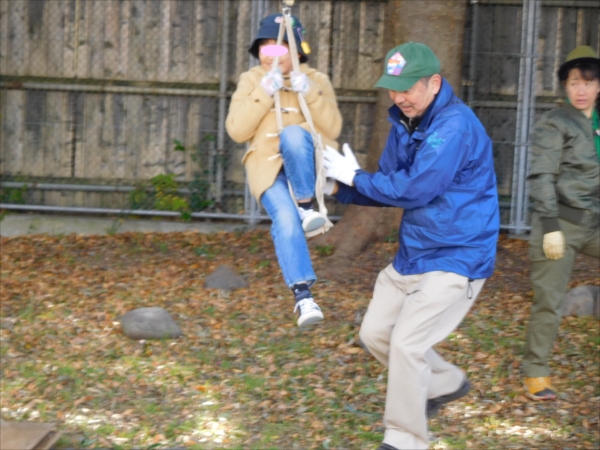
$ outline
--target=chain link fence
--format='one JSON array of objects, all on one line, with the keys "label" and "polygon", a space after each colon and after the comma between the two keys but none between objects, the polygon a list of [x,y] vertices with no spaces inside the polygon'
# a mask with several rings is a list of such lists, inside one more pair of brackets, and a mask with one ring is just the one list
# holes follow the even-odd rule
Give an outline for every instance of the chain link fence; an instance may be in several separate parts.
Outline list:
[{"label": "chain link fence", "polygon": [[559,67],[573,48],[580,45],[588,45],[600,49],[600,3],[592,1],[549,1],[525,0],[521,1],[473,1],[470,6],[465,40],[464,77],[462,97],[473,109],[486,128],[493,141],[496,171],[501,209],[501,224],[504,229],[520,234],[528,229],[530,207],[526,183],[529,136],[533,126],[543,112],[555,108],[564,101],[564,95],[556,75]]},{"label": "chain link fence", "polygon": [[[279,0],[11,0],[0,2],[0,178],[0,208],[75,213],[103,213],[238,219],[252,222],[266,218],[248,194],[241,157],[246,148],[231,141],[224,127],[229,101],[239,75],[255,63],[246,51],[262,17],[281,10]],[[526,174],[527,135],[540,113],[554,106],[562,95],[554,73],[568,52],[578,44],[598,48],[600,8],[595,1],[479,1],[468,3],[464,47],[463,91],[458,94],[476,111],[493,140],[504,228],[519,232],[527,229]],[[376,92],[373,88],[381,70],[385,1],[299,1],[292,11],[303,23],[311,49],[310,65],[330,75],[345,122],[339,142],[349,142],[360,158],[365,158],[373,126]],[[341,214],[344,208],[333,201],[328,206],[333,215]]]}]

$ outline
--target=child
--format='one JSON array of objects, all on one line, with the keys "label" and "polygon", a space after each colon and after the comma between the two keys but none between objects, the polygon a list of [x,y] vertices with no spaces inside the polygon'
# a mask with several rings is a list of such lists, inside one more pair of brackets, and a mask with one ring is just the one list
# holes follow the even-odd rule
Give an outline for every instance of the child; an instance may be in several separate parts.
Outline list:
[{"label": "child", "polygon": [[[340,135],[342,119],[328,76],[308,66],[307,46],[301,47],[303,29],[299,20],[292,16],[292,27],[300,64],[300,72],[293,72],[290,52],[278,57],[278,67],[272,68],[274,58],[260,51],[266,46],[276,44],[282,19],[282,14],[272,14],[261,20],[257,35],[248,50],[261,64],[242,74],[232,98],[226,123],[227,130],[231,138],[238,143],[249,142],[248,149],[242,159],[246,169],[249,186],[253,196],[261,203],[272,221],[271,232],[277,257],[286,283],[294,294],[296,302],[294,312],[299,311],[298,326],[303,327],[323,320],[323,315],[309,289],[316,280],[305,235],[322,227],[328,219],[312,208],[312,200],[315,195],[315,148],[308,123],[301,110],[298,93],[303,96],[310,112],[316,132],[320,134],[324,145],[338,146],[334,140]],[[283,130],[278,134],[274,97],[279,90],[282,114]],[[287,47],[288,35],[284,34],[283,45]]]}]

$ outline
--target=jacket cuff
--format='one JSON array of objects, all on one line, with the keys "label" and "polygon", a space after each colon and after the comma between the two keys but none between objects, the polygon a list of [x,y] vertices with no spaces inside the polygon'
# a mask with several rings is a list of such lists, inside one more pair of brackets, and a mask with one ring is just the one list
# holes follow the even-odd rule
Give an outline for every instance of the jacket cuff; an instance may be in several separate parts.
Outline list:
[{"label": "jacket cuff", "polygon": [[560,226],[557,217],[542,217],[540,219],[542,227],[543,234],[546,234],[551,232],[560,231]]}]

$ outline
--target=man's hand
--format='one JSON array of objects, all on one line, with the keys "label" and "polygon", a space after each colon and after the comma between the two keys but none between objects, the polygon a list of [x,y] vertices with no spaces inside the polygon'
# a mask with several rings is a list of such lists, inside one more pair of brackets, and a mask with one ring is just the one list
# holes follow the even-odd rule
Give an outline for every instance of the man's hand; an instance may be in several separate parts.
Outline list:
[{"label": "man's hand", "polygon": [[291,71],[290,76],[291,84],[293,91],[301,93],[304,97],[307,94],[310,88],[310,81],[308,77],[305,73],[301,72]]},{"label": "man's hand", "polygon": [[565,248],[565,239],[564,235],[562,231],[555,231],[548,233],[544,234],[543,239],[543,249],[545,256],[549,259],[553,260],[557,260],[563,257]]},{"label": "man's hand", "polygon": [[277,91],[283,87],[284,81],[281,72],[278,68],[276,68],[269,71],[262,79],[260,83],[262,87],[268,95],[272,97],[275,93]]},{"label": "man's hand", "polygon": [[353,186],[353,182],[356,172],[360,167],[349,145],[347,143],[343,145],[343,156],[333,148],[328,145],[323,153],[324,159],[324,165],[327,170],[326,177],[335,179],[349,186]]},{"label": "man's hand", "polygon": [[325,184],[323,188],[323,193],[330,196],[335,194],[337,191],[337,183],[334,179],[330,178],[326,178],[326,180]]}]

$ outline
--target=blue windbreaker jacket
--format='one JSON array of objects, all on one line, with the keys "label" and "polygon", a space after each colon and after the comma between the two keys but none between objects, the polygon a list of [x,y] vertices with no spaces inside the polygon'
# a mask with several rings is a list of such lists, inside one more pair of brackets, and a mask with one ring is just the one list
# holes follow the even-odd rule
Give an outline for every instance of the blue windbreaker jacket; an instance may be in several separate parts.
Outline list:
[{"label": "blue windbreaker jacket", "polygon": [[406,124],[401,119],[399,108],[394,105],[388,112],[392,127],[376,173],[357,170],[353,187],[340,184],[336,198],[341,202],[369,206],[391,206],[405,208],[399,231],[399,249],[392,264],[397,271],[405,275],[439,271],[453,272],[473,279],[488,278],[493,272],[499,228],[499,211],[491,141],[480,122],[471,109],[455,96],[450,85],[444,79],[440,91],[425,113],[419,125],[411,135]]}]

